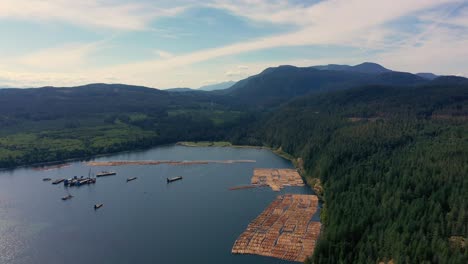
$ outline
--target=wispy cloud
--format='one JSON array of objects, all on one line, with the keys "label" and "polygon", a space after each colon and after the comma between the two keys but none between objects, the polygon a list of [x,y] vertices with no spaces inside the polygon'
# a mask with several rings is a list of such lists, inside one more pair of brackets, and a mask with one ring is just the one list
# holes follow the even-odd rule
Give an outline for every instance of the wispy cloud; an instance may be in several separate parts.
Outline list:
[{"label": "wispy cloud", "polygon": [[[45,84],[73,83],[110,80],[159,87],[169,87],[174,85],[195,86],[203,81],[228,78],[238,79],[257,72],[266,67],[284,64],[306,65],[333,63],[357,63],[361,60],[375,60],[395,69],[413,71],[417,68],[421,70],[436,70],[441,73],[458,72],[467,72],[467,63],[462,60],[467,57],[468,9],[462,0],[426,0],[410,1],[404,0],[386,1],[364,0],[332,0],[309,3],[281,0],[266,1],[254,0],[208,0],[199,5],[225,11],[235,16],[242,17],[254,25],[259,22],[274,25],[286,25],[289,31],[262,37],[243,39],[225,45],[182,52],[168,52],[165,48],[155,47],[147,59],[109,66],[90,67],[88,59],[103,48],[102,43],[78,44],[69,44],[28,54],[9,62],[9,67],[0,68],[0,78],[18,78],[30,83],[36,78]],[[111,0],[105,2],[88,0],[78,1],[52,0],[41,1],[11,0],[0,0],[0,17],[44,21],[64,21],[85,26],[127,30],[147,29],[151,21],[161,16],[174,16],[196,5],[192,1],[163,1],[156,8],[154,3],[124,4]],[[326,46],[339,46],[362,50],[362,54],[358,54],[352,58],[338,58],[331,53],[321,58],[272,60],[265,61],[261,60],[226,62],[222,65],[198,67],[203,63],[225,58],[233,59],[240,55],[282,47],[292,48],[307,46],[312,48],[317,45]],[[388,24],[408,16],[418,21],[417,32],[405,32]],[[68,70],[67,65],[83,66],[74,71]],[[31,69],[35,68],[49,72],[42,75]],[[370,57],[365,55],[368,50],[374,52]],[[181,37],[181,45],[189,45]],[[155,29],[160,33],[166,29]],[[65,68],[68,74],[61,74]]]},{"label": "wispy cloud", "polygon": [[186,6],[166,8],[158,8],[148,4],[125,4],[115,1],[81,0],[0,0],[0,17],[19,20],[27,20],[49,22],[63,22],[90,27],[106,28],[122,30],[138,30],[147,29],[149,22],[158,17],[165,16],[172,16],[185,10]]}]

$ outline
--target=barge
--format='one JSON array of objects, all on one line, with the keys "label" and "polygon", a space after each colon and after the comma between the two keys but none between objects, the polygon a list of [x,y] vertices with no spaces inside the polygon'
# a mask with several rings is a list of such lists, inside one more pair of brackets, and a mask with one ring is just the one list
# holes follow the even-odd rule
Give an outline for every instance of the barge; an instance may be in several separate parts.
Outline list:
[{"label": "barge", "polygon": [[96,177],[100,177],[107,176],[116,175],[116,172],[114,171],[102,171],[98,173],[97,172]]},{"label": "barge", "polygon": [[60,183],[64,181],[64,179],[58,179],[54,181],[51,183],[55,185]]},{"label": "barge", "polygon": [[184,179],[180,176],[177,177],[169,178],[167,178],[167,183],[170,183],[176,181]]}]

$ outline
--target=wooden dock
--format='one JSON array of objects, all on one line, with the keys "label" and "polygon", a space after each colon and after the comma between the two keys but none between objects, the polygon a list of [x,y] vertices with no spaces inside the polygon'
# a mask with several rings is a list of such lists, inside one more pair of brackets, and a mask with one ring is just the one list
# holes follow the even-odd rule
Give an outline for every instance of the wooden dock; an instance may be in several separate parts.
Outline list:
[{"label": "wooden dock", "polygon": [[320,222],[313,222],[312,217],[316,213],[318,205],[318,198],[314,195],[292,195],[288,194],[279,196],[255,219],[249,224],[247,228],[239,237],[235,242],[231,253],[238,254],[253,254],[278,258],[290,261],[304,262],[308,256],[312,255],[319,235],[321,226]]},{"label": "wooden dock", "polygon": [[298,172],[294,169],[262,169],[256,168],[254,170],[254,174],[251,180],[251,185],[267,185],[271,187],[275,191],[279,191],[286,186],[304,186],[305,184],[302,178]]}]

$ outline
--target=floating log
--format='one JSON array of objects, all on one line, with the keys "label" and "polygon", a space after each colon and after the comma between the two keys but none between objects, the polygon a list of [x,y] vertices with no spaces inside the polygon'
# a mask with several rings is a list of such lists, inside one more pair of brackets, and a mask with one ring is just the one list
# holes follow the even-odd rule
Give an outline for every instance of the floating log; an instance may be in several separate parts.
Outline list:
[{"label": "floating log", "polygon": [[275,191],[279,191],[286,186],[304,186],[305,184],[302,178],[298,172],[294,169],[262,169],[256,168],[252,177],[251,182],[252,185],[267,185],[271,187]]},{"label": "floating log", "polygon": [[320,232],[321,224],[318,222],[313,222],[312,217],[316,213],[318,205],[318,198],[314,195],[289,195],[280,195],[256,218],[251,222],[243,233],[236,240],[232,249],[232,254],[253,254],[272,257],[292,261],[304,262],[308,256],[312,255]]},{"label": "floating log", "polygon": [[150,160],[146,161],[116,161],[94,162],[87,162],[86,164],[89,166],[114,166],[137,165],[160,165],[164,164],[177,166],[178,165],[193,165],[216,164],[222,164],[245,163],[255,163],[255,160],[206,160],[186,161],[182,161],[160,160]]},{"label": "floating log", "polygon": [[253,184],[251,185],[246,185],[230,187],[229,190],[234,190],[251,189],[261,187],[265,187],[269,185],[263,184]]}]

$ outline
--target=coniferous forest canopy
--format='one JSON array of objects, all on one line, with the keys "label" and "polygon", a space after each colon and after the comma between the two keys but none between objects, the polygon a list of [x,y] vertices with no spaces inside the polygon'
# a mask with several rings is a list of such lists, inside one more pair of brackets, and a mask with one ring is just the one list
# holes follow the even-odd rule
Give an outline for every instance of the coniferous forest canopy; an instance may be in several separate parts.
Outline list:
[{"label": "coniferous forest canopy", "polygon": [[[251,77],[222,92],[182,92],[174,93],[141,87],[98,84],[74,88],[0,89],[0,167],[4,168],[34,163],[88,157],[93,155],[148,147],[185,140],[226,140],[236,144],[266,146],[282,150],[303,161],[307,182],[320,180],[324,188],[324,206],[321,217],[324,228],[315,252],[308,263],[372,263],[392,261],[396,263],[467,263],[468,211],[468,86],[466,79],[442,77],[429,82],[411,75],[395,73],[368,76],[363,73],[348,73],[282,67],[268,70],[259,75]],[[252,94],[248,92],[248,87],[254,87]]]}]

